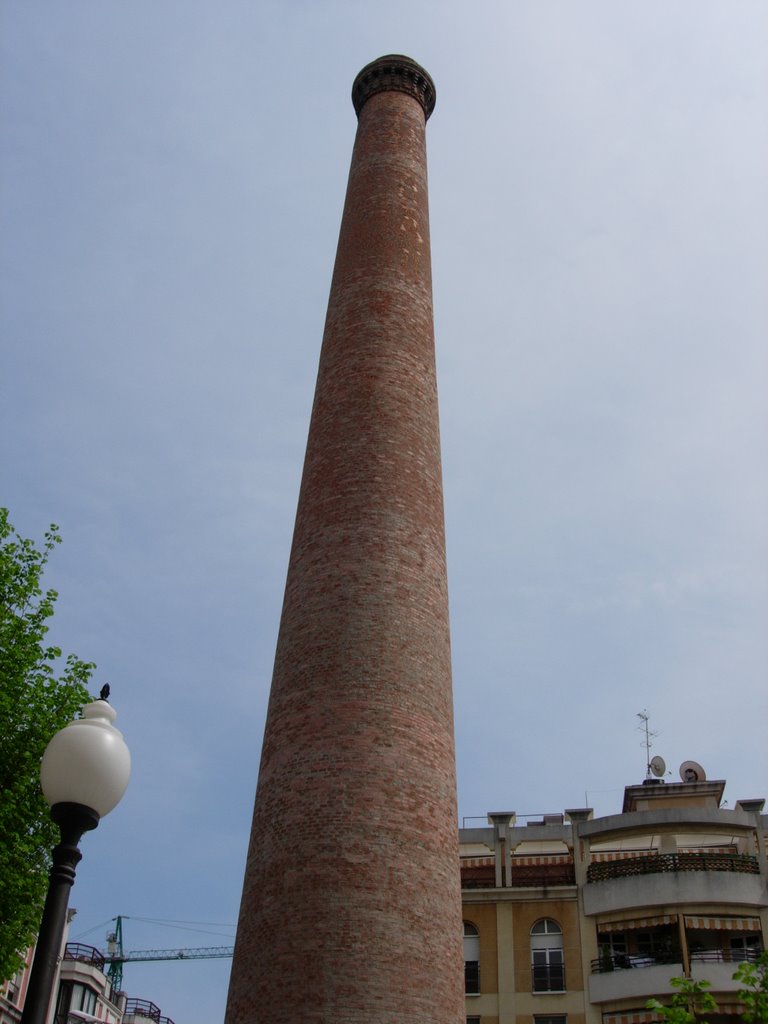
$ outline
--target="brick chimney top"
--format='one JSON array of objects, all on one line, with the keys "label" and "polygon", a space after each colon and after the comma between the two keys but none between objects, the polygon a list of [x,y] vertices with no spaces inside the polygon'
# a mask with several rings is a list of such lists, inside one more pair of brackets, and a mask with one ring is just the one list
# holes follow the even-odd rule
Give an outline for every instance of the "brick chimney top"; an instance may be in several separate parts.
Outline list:
[{"label": "brick chimney top", "polygon": [[427,121],[434,108],[436,99],[435,85],[429,74],[419,65],[409,57],[401,55],[387,55],[379,58],[365,66],[356,77],[352,89],[352,101],[358,118],[363,106],[372,95],[385,91],[397,91],[404,92],[412,96],[420,102]]}]

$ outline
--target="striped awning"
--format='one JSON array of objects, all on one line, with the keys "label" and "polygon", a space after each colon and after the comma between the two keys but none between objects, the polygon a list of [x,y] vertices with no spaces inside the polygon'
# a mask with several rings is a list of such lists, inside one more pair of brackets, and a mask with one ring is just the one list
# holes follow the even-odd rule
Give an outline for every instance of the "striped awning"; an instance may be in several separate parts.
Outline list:
[{"label": "striped awning", "polygon": [[637,1009],[639,1010],[626,1010],[622,1012],[604,1013],[602,1017],[603,1024],[648,1024],[659,1019],[659,1015],[652,1011]]},{"label": "striped awning", "polygon": [[[603,1013],[602,1024],[650,1024],[661,1019],[658,1012],[640,1009],[634,1010],[629,1010]],[[744,1007],[737,1003],[718,1003],[717,1014],[738,1015],[743,1013]]]},{"label": "striped awning", "polygon": [[677,914],[667,914],[633,919],[604,922],[598,922],[597,927],[597,932],[618,932],[628,930],[636,930],[645,928],[656,927],[676,923],[678,919]]},{"label": "striped awning", "polygon": [[761,926],[759,918],[751,917],[742,918],[732,917],[717,917],[685,916],[685,925],[686,929],[709,930],[745,931],[761,931]]}]

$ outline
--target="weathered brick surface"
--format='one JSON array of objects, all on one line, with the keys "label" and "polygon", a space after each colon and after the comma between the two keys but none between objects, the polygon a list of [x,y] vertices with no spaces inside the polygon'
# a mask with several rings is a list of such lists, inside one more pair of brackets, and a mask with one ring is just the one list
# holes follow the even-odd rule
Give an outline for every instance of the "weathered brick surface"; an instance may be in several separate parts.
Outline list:
[{"label": "weathered brick surface", "polygon": [[278,641],[227,1012],[227,1024],[268,1021],[373,1024],[459,1024],[464,1010],[449,633],[430,269],[424,111],[417,97],[402,91],[379,91],[362,103],[335,265]]}]

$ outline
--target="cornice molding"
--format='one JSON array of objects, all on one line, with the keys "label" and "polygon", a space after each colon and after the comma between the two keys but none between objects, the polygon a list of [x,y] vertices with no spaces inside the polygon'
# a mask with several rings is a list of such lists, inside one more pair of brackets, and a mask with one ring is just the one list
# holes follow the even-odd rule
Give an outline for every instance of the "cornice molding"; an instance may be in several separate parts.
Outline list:
[{"label": "cornice molding", "polygon": [[370,97],[380,92],[389,91],[403,92],[415,98],[421,105],[427,121],[434,108],[436,99],[435,85],[429,74],[412,59],[402,55],[387,55],[379,58],[365,66],[358,74],[354,81],[352,89],[352,101],[358,118],[363,107]]}]

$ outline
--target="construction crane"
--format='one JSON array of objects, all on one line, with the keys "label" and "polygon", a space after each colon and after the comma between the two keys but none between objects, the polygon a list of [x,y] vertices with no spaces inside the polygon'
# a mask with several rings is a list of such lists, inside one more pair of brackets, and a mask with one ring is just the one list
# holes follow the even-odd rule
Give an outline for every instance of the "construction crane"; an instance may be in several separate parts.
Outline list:
[{"label": "construction crane", "polygon": [[115,991],[122,991],[123,965],[130,962],[139,962],[227,958],[232,957],[234,947],[228,946],[143,950],[125,953],[123,949],[122,916],[117,916],[115,929],[107,935],[107,952],[104,957],[107,968],[107,975]]}]

